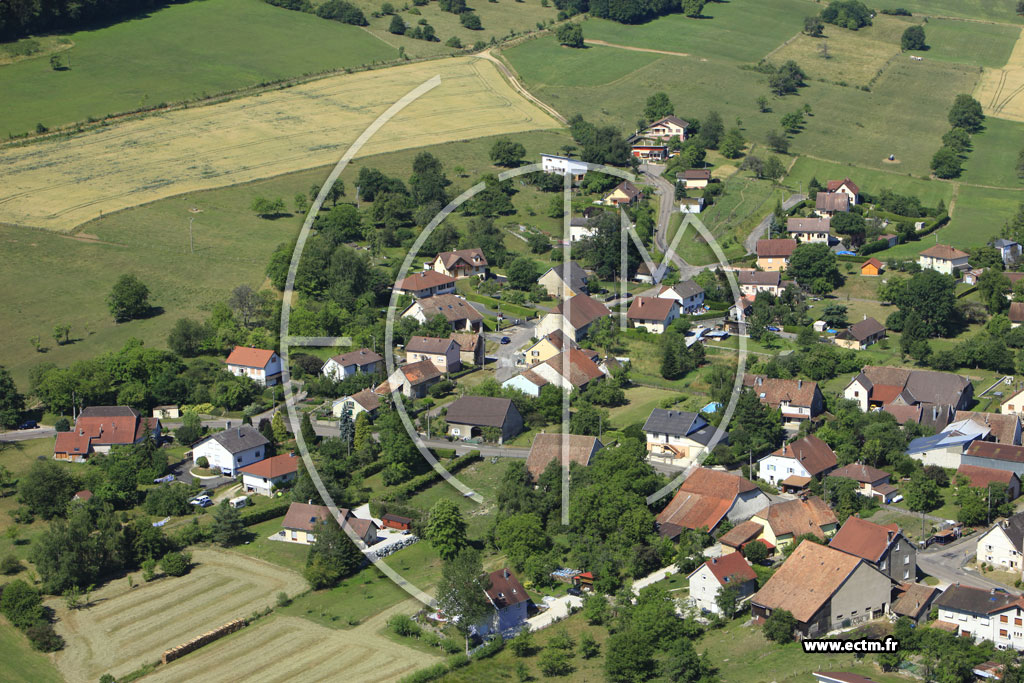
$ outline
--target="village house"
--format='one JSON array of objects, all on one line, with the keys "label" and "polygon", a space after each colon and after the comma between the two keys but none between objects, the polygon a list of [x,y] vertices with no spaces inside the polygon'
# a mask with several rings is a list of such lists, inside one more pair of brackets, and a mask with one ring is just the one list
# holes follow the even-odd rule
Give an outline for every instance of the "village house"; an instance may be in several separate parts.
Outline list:
[{"label": "village house", "polygon": [[896,587],[890,611],[898,617],[906,617],[918,624],[925,624],[929,619],[930,611],[934,601],[942,592],[939,588],[916,583],[904,582]]},{"label": "village house", "polygon": [[776,296],[780,295],[781,289],[781,279],[779,271],[772,271],[768,272],[752,270],[743,270],[738,272],[738,281],[740,290],[743,295],[754,296],[760,292],[766,292]]},{"label": "village house", "polygon": [[818,216],[808,218],[792,217],[788,218],[786,229],[789,236],[801,242],[829,244],[831,239],[830,224],[830,218]]},{"label": "village house", "polygon": [[664,298],[638,296],[633,299],[627,313],[627,320],[636,328],[641,328],[653,334],[661,334],[665,332],[671,323],[679,317],[679,306],[677,300]]},{"label": "village house", "polygon": [[526,372],[531,372],[565,391],[576,389],[582,390],[592,382],[601,379],[605,376],[595,361],[592,355],[580,349],[572,349],[566,354],[560,353],[543,363],[536,365]]},{"label": "village house", "polygon": [[934,602],[933,606],[938,608],[938,619],[933,626],[954,632],[958,636],[972,638],[975,642],[990,641],[999,649],[1024,649],[1024,602],[1019,596],[995,589],[984,589],[963,585],[958,582],[948,587]]},{"label": "village house", "polygon": [[426,397],[428,388],[441,380],[442,374],[430,360],[423,360],[401,366],[384,382],[374,389],[378,396],[386,395],[397,389],[406,397],[416,399]]},{"label": "village house", "polygon": [[722,547],[723,555],[742,551],[748,543],[756,542],[764,544],[769,550],[769,555],[774,554],[774,546],[766,541],[762,537],[764,529],[763,525],[753,521],[747,520],[737,525],[717,539]]},{"label": "village house", "polygon": [[[543,433],[535,435],[526,463],[527,468],[536,483],[541,475],[551,462],[562,463],[565,456],[569,462],[582,466],[587,466],[594,455],[601,450],[604,446],[596,437],[580,435],[564,435],[560,433]],[[564,448],[564,440],[568,440],[568,449]]]},{"label": "village house", "polygon": [[685,214],[699,214],[703,209],[706,201],[704,197],[683,197],[678,200],[680,213]]},{"label": "village house", "polygon": [[463,396],[448,404],[446,418],[449,435],[461,440],[465,440],[485,435],[486,430],[494,430],[497,434],[496,440],[498,444],[514,437],[523,430],[523,418],[510,399],[482,396]]},{"label": "village house", "polygon": [[743,386],[754,392],[760,401],[774,409],[780,409],[785,424],[796,424],[816,417],[824,411],[824,399],[817,383],[809,380],[772,378],[762,375],[744,374]]},{"label": "village house", "polygon": [[85,503],[92,499],[94,494],[88,489],[83,489],[83,490],[76,492],[72,498],[71,502],[81,503]]},{"label": "village house", "polygon": [[798,243],[796,239],[759,239],[756,244],[757,267],[763,271],[772,272],[785,270],[788,266],[790,258]]},{"label": "village house", "polygon": [[463,365],[474,365],[482,367],[485,363],[485,341],[482,335],[478,333],[459,333],[453,332],[448,337],[459,344],[460,349],[459,356]]},{"label": "village house", "polygon": [[448,276],[458,279],[474,276],[483,278],[487,276],[488,268],[488,262],[481,248],[473,248],[453,251],[440,252],[430,265],[433,270]]},{"label": "village house", "polygon": [[829,543],[829,547],[861,558],[896,582],[908,581],[912,583],[917,580],[916,546],[902,535],[898,524],[880,525],[851,515]]},{"label": "village house", "polygon": [[372,389],[368,388],[351,395],[335,400],[332,404],[332,414],[335,418],[339,418],[344,414],[348,414],[351,419],[355,420],[359,414],[365,412],[371,418],[375,417],[380,405],[379,399],[376,393]]},{"label": "village house", "polygon": [[193,463],[205,457],[211,469],[220,470],[224,476],[235,477],[242,468],[264,459],[269,442],[253,425],[243,424],[208,436],[195,444],[192,450]]},{"label": "village house", "polygon": [[838,521],[834,513],[820,497],[811,496],[769,505],[752,516],[750,520],[763,526],[763,530],[759,538],[768,541],[773,547],[780,547],[790,544],[799,536],[810,533],[823,540],[833,535],[838,527]]},{"label": "village house", "polygon": [[154,407],[151,414],[153,418],[162,419],[177,419],[181,418],[181,411],[178,405],[165,405]]},{"label": "village house", "polygon": [[624,180],[618,185],[607,195],[603,198],[602,203],[607,206],[620,206],[633,204],[643,198],[643,194],[634,184],[627,180]]},{"label": "village house", "polygon": [[966,479],[969,487],[987,489],[994,483],[1005,487],[1007,498],[1011,502],[1020,496],[1021,483],[1019,477],[1012,471],[962,464],[957,470],[957,475]]},{"label": "village house", "polygon": [[[306,503],[292,502],[282,522],[282,530],[278,536],[283,540],[312,546],[316,539],[314,531],[316,524],[320,522],[332,522],[333,517],[328,507]],[[376,523],[371,520],[358,518],[349,509],[339,508],[339,517],[358,538],[363,547],[373,545],[377,539],[376,533],[378,529]]]},{"label": "village house", "polygon": [[856,205],[859,200],[859,188],[852,180],[846,178],[842,180],[831,180],[827,181],[826,189],[828,193],[832,194],[837,193],[846,195],[850,205]]},{"label": "village house", "polygon": [[892,581],[863,559],[805,540],[755,595],[751,599],[752,615],[758,620],[767,618],[774,610],[783,609],[789,611],[797,621],[797,629],[804,638],[819,636],[833,630],[883,616],[889,611]]},{"label": "village house", "polygon": [[668,146],[654,139],[642,137],[640,138],[631,139],[630,146],[632,156],[645,161],[660,161],[669,157],[669,150]]},{"label": "village house", "polygon": [[1024,302],[1011,302],[1007,315],[1011,323],[1011,328],[1019,327],[1024,321]]},{"label": "village house", "polygon": [[676,173],[676,184],[686,189],[705,189],[710,182],[712,175],[710,169],[688,169],[680,173]]},{"label": "village house", "polygon": [[976,545],[976,560],[1001,567],[1010,570],[1015,573],[1020,573],[1024,567],[1021,560],[1024,555],[1024,513],[1018,513],[1008,518],[999,519],[983,534],[978,539]]},{"label": "village house", "polygon": [[758,477],[772,485],[803,487],[813,478],[821,478],[837,467],[837,460],[835,454],[827,444],[812,433],[789,444],[784,444],[781,448],[757,461]]},{"label": "village house", "polygon": [[560,302],[537,324],[536,333],[538,337],[546,336],[557,330],[564,331],[573,341],[578,342],[587,334],[591,324],[601,318],[611,316],[611,311],[603,304],[585,294],[578,294]]},{"label": "village house", "polygon": [[1013,472],[1020,479],[1024,480],[1024,447],[985,441],[973,441],[961,457],[962,464]]},{"label": "village house", "polygon": [[538,279],[539,284],[544,287],[548,294],[558,300],[571,297],[580,294],[586,294],[589,277],[584,269],[575,261],[570,261],[565,264],[560,264],[548,269]]},{"label": "village house", "polygon": [[863,350],[885,338],[886,334],[886,328],[874,318],[865,316],[862,320],[837,333],[834,338],[834,343],[841,347],[854,350]]},{"label": "village house", "polygon": [[410,363],[427,360],[434,364],[438,371],[442,373],[449,372],[458,372],[461,368],[461,346],[451,338],[439,338],[420,336],[412,336],[405,347],[406,359]]},{"label": "village house", "polygon": [[669,459],[693,459],[717,443],[728,444],[728,434],[723,432],[715,439],[718,429],[710,424],[697,413],[684,411],[664,409],[653,409],[643,427],[646,439],[648,456]]},{"label": "village house", "polygon": [[990,243],[999,252],[1001,259],[1005,265],[1013,265],[1021,256],[1021,245],[1015,241],[1002,238],[997,238]]},{"label": "village house", "polygon": [[[968,269],[961,271],[962,281],[965,284],[972,286],[977,285],[980,278],[987,269],[985,268],[968,268]],[[1011,292],[1010,296],[1012,296]]]},{"label": "village house", "polygon": [[228,370],[234,375],[247,377],[264,386],[272,386],[280,383],[282,371],[281,359],[275,351],[241,346],[235,346],[225,361]]},{"label": "village house", "polygon": [[709,559],[688,575],[689,601],[704,613],[722,614],[716,599],[722,589],[733,587],[737,590],[739,600],[751,595],[757,590],[757,575],[744,557],[739,553],[732,553],[723,556]]},{"label": "village house", "polygon": [[511,632],[520,628],[527,618],[530,597],[513,573],[506,567],[490,573],[485,583],[490,587],[485,589],[486,596],[493,610],[482,622],[476,625],[476,632],[481,636],[499,633],[511,635]]},{"label": "village house", "polygon": [[567,350],[579,348],[578,344],[574,341],[565,337],[560,330],[556,330],[539,339],[524,350],[523,355],[525,364],[530,366],[545,362],[563,351],[563,344],[567,344]]},{"label": "village house", "polygon": [[417,298],[423,298],[443,294],[455,294],[455,278],[435,270],[425,270],[410,275],[397,283],[394,290],[402,294],[408,294]]},{"label": "village house", "polygon": [[758,510],[771,502],[768,496],[751,481],[743,477],[699,466],[684,481],[669,503],[656,517],[660,536],[674,539],[685,529],[704,529],[713,534],[724,519],[735,525],[748,519]]},{"label": "village house", "polygon": [[570,242],[577,242],[595,236],[598,230],[595,220],[585,217],[570,217]]},{"label": "village house", "polygon": [[875,257],[870,258],[861,265],[860,270],[861,275],[871,277],[879,276],[882,272],[884,268],[884,264]]},{"label": "village house", "polygon": [[653,270],[647,260],[643,260],[638,266],[633,279],[638,282],[652,285],[659,284],[665,277],[668,274],[669,268],[667,264],[656,265]]},{"label": "village house", "polygon": [[857,402],[865,413],[872,407],[883,407],[891,404],[911,406],[921,404],[925,405],[950,406],[957,410],[966,409],[973,399],[973,386],[968,379],[951,373],[881,366],[865,366],[844,389],[844,398]]},{"label": "village house", "polygon": [[503,389],[512,388],[534,398],[540,397],[541,389],[551,383],[546,379],[532,370],[530,368],[519,373],[504,381],[501,385]]},{"label": "village house", "polygon": [[135,409],[128,406],[90,406],[81,411],[72,430],[57,433],[54,448],[54,459],[72,462],[85,462],[93,452],[108,453],[113,446],[130,445],[145,442],[148,438],[159,442],[162,426],[159,418],[143,418]]},{"label": "village house", "polygon": [[949,425],[937,434],[913,439],[908,445],[906,452],[911,457],[921,461],[925,466],[934,465],[946,468],[958,468],[962,462],[963,455],[972,442],[979,440],[987,440],[991,434],[991,429],[983,424],[979,424],[971,420],[960,420]]},{"label": "village house", "polygon": [[699,312],[704,308],[705,293],[702,287],[692,280],[683,280],[673,286],[662,286],[657,296],[663,299],[675,299],[678,303],[682,314],[694,314]]},{"label": "village house", "polygon": [[818,192],[816,196],[815,205],[815,213],[820,217],[826,217],[830,218],[837,213],[844,213],[849,212],[850,202],[850,198],[847,194],[841,193]]},{"label": "village house", "polygon": [[931,269],[947,275],[955,275],[958,271],[968,268],[968,262],[969,254],[946,244],[936,244],[919,253],[919,264],[922,269]]},{"label": "village house", "polygon": [[454,331],[480,332],[483,324],[483,315],[478,311],[464,298],[451,294],[445,294],[416,300],[402,313],[402,317],[412,317],[424,325],[438,315],[443,315]]},{"label": "village house", "polygon": [[987,426],[991,431],[989,440],[1002,444],[1021,445],[1022,435],[1022,428],[1020,417],[1015,414],[1003,414],[962,410],[958,410],[954,416],[954,421],[971,420],[977,424]]},{"label": "village house", "polygon": [[658,120],[652,123],[641,131],[636,134],[647,137],[655,137],[667,141],[674,139],[681,141],[685,141],[686,137],[686,133],[689,123],[673,115],[669,115]]},{"label": "village house", "polygon": [[326,361],[322,367],[321,372],[325,377],[340,380],[358,373],[366,373],[371,374],[384,370],[384,360],[381,355],[366,347],[342,354],[333,356]]},{"label": "village house", "polygon": [[894,498],[898,491],[890,482],[891,475],[887,472],[861,463],[852,463],[832,471],[828,476],[851,479],[858,483],[858,493],[863,496],[879,498],[882,503],[889,503]]},{"label": "village house", "polygon": [[554,174],[563,176],[567,174],[571,176],[573,182],[577,183],[581,181],[588,169],[588,165],[580,160],[564,156],[545,154],[541,154],[542,172]]},{"label": "village house", "polygon": [[275,488],[279,487],[292,481],[297,477],[298,457],[293,452],[270,457],[244,467],[239,470],[242,476],[242,486],[245,493],[252,493],[267,496],[272,496]]}]

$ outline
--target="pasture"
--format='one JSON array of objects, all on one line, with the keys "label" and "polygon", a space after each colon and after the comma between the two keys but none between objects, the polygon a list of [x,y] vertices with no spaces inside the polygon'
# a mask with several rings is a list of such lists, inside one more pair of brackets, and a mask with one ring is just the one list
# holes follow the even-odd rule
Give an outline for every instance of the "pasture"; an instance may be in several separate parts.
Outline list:
[{"label": "pasture", "polygon": [[986,115],[1024,122],[1024,30],[1022,30],[1006,62],[985,71],[974,96],[981,102]]},{"label": "pasture", "polygon": [[1024,24],[1024,20],[1014,12],[1014,3],[993,2],[989,0],[878,0],[871,5],[880,9],[905,8],[913,12],[914,16],[921,15],[932,17],[956,17],[975,21]]},{"label": "pasture", "polygon": [[244,182],[336,162],[367,125],[408,92],[438,74],[442,84],[405,109],[364,148],[363,155],[497,134],[556,127],[558,123],[513,91],[492,63],[471,56],[402,66],[380,71],[334,76],[290,88],[195,109],[180,110],[91,131],[66,139],[5,149],[0,156],[9,178],[0,197],[0,221],[66,231],[94,217],[173,195]]},{"label": "pasture", "polygon": [[0,617],[0,660],[4,663],[3,680],[9,683],[59,683],[63,680],[46,655],[32,649],[26,636],[9,624],[5,618]]},{"label": "pasture", "polygon": [[925,26],[927,51],[918,54],[928,60],[940,60],[997,69],[1005,66],[1009,60],[1021,33],[1021,28],[1013,26],[944,19],[930,19]]},{"label": "pasture", "polygon": [[963,165],[964,172],[959,179],[965,183],[1011,188],[1021,188],[1022,182],[1015,170],[1020,150],[1024,142],[1024,121],[1014,121],[988,116],[984,123],[984,130],[972,136],[971,140],[973,148]]},{"label": "pasture", "polygon": [[829,180],[836,180],[849,177],[867,194],[876,195],[883,189],[889,188],[896,193],[918,197],[925,206],[935,206],[940,199],[948,205],[952,197],[953,183],[910,176],[904,173],[871,169],[806,157],[801,157],[796,161],[786,179],[787,184],[801,188],[805,193],[811,179],[816,178],[823,185]]},{"label": "pasture", "polygon": [[160,658],[162,652],[216,627],[274,604],[275,596],[282,591],[292,596],[308,589],[305,580],[297,573],[233,553],[210,548],[193,549],[193,561],[196,565],[186,577],[158,579],[144,584],[138,576],[136,587],[131,589],[126,580],[115,580],[94,592],[92,608],[69,611],[58,597],[46,602],[56,611],[56,629],[67,641],[67,646],[54,657],[55,664],[67,681],[93,682],[107,672],[119,677]]},{"label": "pasture", "polygon": [[209,0],[171,5],[150,14],[102,28],[69,34],[71,69],[53,71],[46,48],[36,56],[0,67],[0,79],[4,84],[4,97],[0,99],[0,134],[19,134],[33,130],[38,122],[51,127],[160,104],[189,100],[296,76],[396,59],[398,50],[360,28],[276,7],[259,0]]}]

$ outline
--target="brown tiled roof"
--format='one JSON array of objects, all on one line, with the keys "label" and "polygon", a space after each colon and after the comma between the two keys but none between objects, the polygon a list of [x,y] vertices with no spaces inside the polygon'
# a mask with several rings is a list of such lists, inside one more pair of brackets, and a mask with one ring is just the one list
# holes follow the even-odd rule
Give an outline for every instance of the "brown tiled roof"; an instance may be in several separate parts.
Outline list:
[{"label": "brown tiled roof", "polygon": [[321,505],[315,505],[296,502],[291,503],[282,523],[282,528],[312,531],[316,523],[320,521],[331,520],[332,516],[328,507]]},{"label": "brown tiled roof", "polygon": [[249,347],[235,346],[225,361],[226,364],[246,367],[259,368],[264,368],[270,361],[275,352],[272,350],[258,349]]},{"label": "brown tiled roof", "polygon": [[684,482],[673,498],[657,517],[659,524],[675,524],[692,529],[707,527],[709,531],[714,529],[730,509],[739,495],[757,489],[756,484],[742,477],[702,467],[694,470]]},{"label": "brown tiled roof", "polygon": [[869,338],[881,332],[885,332],[885,327],[872,317],[867,317],[839,333],[836,337],[849,338],[861,342],[865,341]]},{"label": "brown tiled roof", "polygon": [[787,232],[830,232],[830,219],[826,217],[813,216],[808,218],[793,217],[787,218]]},{"label": "brown tiled roof", "polygon": [[975,423],[989,427],[998,444],[1014,444],[1017,428],[1020,422],[1019,417],[1015,414],[1004,414],[984,412],[964,411],[955,412],[954,422],[969,419]]},{"label": "brown tiled roof", "polygon": [[934,605],[946,609],[959,612],[967,612],[975,614],[990,614],[1000,612],[1012,607],[1022,607],[1023,598],[1003,591],[978,588],[957,583],[950,586],[936,599]]},{"label": "brown tiled roof", "polygon": [[859,188],[851,179],[846,178],[842,180],[831,180],[827,181],[826,188],[828,192],[837,192],[844,184],[855,194],[859,194]]},{"label": "brown tiled roof", "polygon": [[920,421],[922,407],[920,404],[916,405],[899,405],[891,403],[883,406],[883,410],[893,416],[900,425],[905,424],[907,422],[912,422],[916,423]]},{"label": "brown tiled roof", "polygon": [[834,513],[821,498],[813,496],[803,500],[791,500],[780,503],[773,504],[761,510],[756,516],[767,521],[776,537],[791,534],[794,538],[805,533],[813,533],[820,538],[824,538],[823,526],[838,524]]},{"label": "brown tiled roof", "polygon": [[[535,479],[541,475],[551,461],[561,462],[563,450],[563,435],[559,433],[544,433],[536,435],[527,458],[526,467]],[[568,458],[571,462],[584,466],[589,464],[592,453],[604,447],[596,437],[579,435],[569,435]]]},{"label": "brown tiled roof", "polygon": [[966,454],[970,456],[1011,462],[1024,463],[1024,446],[1019,446],[976,440],[968,446]]},{"label": "brown tiled roof", "polygon": [[829,476],[848,478],[863,483],[874,483],[890,477],[889,473],[871,466],[857,463],[851,463],[831,472]]},{"label": "brown tiled roof", "polygon": [[759,398],[763,402],[774,408],[779,407],[782,402],[787,402],[794,406],[801,407],[811,407],[818,386],[816,382],[806,380],[769,378],[763,375],[744,374],[743,385],[750,388]]},{"label": "brown tiled roof", "polygon": [[758,488],[754,482],[746,478],[718,470],[702,467],[694,470],[681,485],[680,491],[684,491],[698,493],[732,501],[739,494],[752,491]]},{"label": "brown tiled roof", "polygon": [[[590,357],[580,349],[573,349],[569,352],[569,360],[568,365],[569,377],[567,378],[574,387],[580,387],[595,379],[602,377],[603,373]],[[563,359],[566,354],[560,353],[548,360],[544,363],[551,367],[560,375],[564,377]]]},{"label": "brown tiled roof", "polygon": [[718,538],[719,542],[729,547],[738,548],[744,544],[758,537],[762,533],[764,526],[751,520],[746,520]]},{"label": "brown tiled roof", "polygon": [[506,398],[467,395],[457,399],[448,406],[446,418],[449,424],[461,424],[479,426],[502,427],[512,412],[519,413],[510,399]]},{"label": "brown tiled roof", "polygon": [[757,579],[757,575],[741,553],[735,552],[715,558],[708,559],[705,563],[720,584],[724,586],[730,577],[737,576],[746,581]]},{"label": "brown tiled roof", "polygon": [[371,411],[376,410],[380,405],[379,399],[373,390],[368,388],[352,395],[351,398],[366,410]]},{"label": "brown tiled roof", "polygon": [[873,257],[867,260],[861,265],[862,269],[864,266],[871,265],[880,270],[884,267],[884,263]]},{"label": "brown tiled roof", "polygon": [[383,357],[372,350],[364,347],[360,349],[348,352],[344,354],[336,355],[330,359],[342,367],[346,367],[354,365],[363,366],[382,361]]},{"label": "brown tiled roof", "polygon": [[482,335],[475,333],[456,333],[452,332],[448,337],[458,343],[462,352],[468,352],[475,351],[483,341]]},{"label": "brown tiled roof", "polygon": [[524,588],[509,569],[503,568],[489,574],[490,587],[485,592],[496,609],[500,609],[521,603],[530,599]]},{"label": "brown tiled roof", "polygon": [[1024,302],[1012,302],[1009,307],[1008,316],[1011,322],[1016,323],[1024,323]]},{"label": "brown tiled roof", "polygon": [[893,601],[891,608],[894,613],[901,616],[907,616],[916,620],[924,610],[930,607],[930,603],[940,591],[936,587],[913,583],[902,583],[898,589],[899,593],[897,598]]},{"label": "brown tiled roof", "polygon": [[687,180],[711,180],[711,169],[687,169],[681,173],[677,173],[675,177]]},{"label": "brown tiled roof", "polygon": [[580,347],[574,340],[564,335],[561,329],[556,329],[556,330],[547,335],[546,339],[552,342],[556,348],[561,349],[563,348],[563,344],[567,343],[569,349],[576,349]]},{"label": "brown tiled roof", "polygon": [[567,307],[569,312],[568,321],[574,330],[578,330],[598,319],[611,315],[610,310],[603,304],[585,294],[580,293],[565,301],[561,301],[552,309],[554,313],[563,314]]},{"label": "brown tiled roof", "polygon": [[549,381],[532,370],[528,369],[519,374],[538,387],[542,387],[550,383]]},{"label": "brown tiled roof", "polygon": [[829,543],[830,547],[867,560],[873,563],[878,562],[892,541],[899,532],[898,524],[883,526],[854,516],[850,516]]},{"label": "brown tiled roof", "polygon": [[453,251],[442,252],[437,255],[446,269],[450,270],[460,259],[472,267],[487,266],[488,262],[481,248],[472,248]]},{"label": "brown tiled roof", "polygon": [[630,320],[651,320],[661,322],[665,321],[677,306],[677,301],[673,299],[639,296],[634,298],[627,312],[627,318]]},{"label": "brown tiled roof", "polygon": [[624,180],[612,190],[612,193],[619,191],[626,195],[631,201],[640,195],[640,191],[634,184],[627,180]]},{"label": "brown tiled roof", "polygon": [[791,256],[797,245],[796,239],[759,239],[756,244],[756,253],[758,257],[771,258],[781,257],[786,258]]},{"label": "brown tiled roof", "polygon": [[82,490],[77,492],[73,497],[73,499],[81,501],[87,501],[91,499],[94,495],[91,491],[87,489]]},{"label": "brown tiled roof", "polygon": [[[955,374],[937,371],[917,370],[884,366],[865,366],[855,380],[862,380],[867,387],[882,385],[896,387],[896,394],[903,392],[915,403],[932,403],[940,405],[956,405],[970,382],[967,378]],[[880,400],[872,392],[872,400]]]},{"label": "brown tiled roof", "polygon": [[412,336],[404,349],[409,352],[432,354],[445,354],[454,342],[451,338],[440,338],[421,336]]},{"label": "brown tiled roof", "polygon": [[298,457],[290,453],[270,457],[242,468],[239,471],[244,474],[271,479],[297,472],[298,461]]},{"label": "brown tiled roof", "polygon": [[118,445],[131,444],[141,437],[140,428],[143,423],[140,419],[139,413],[132,408],[124,406],[95,406],[85,408],[76,420],[74,432],[87,437],[92,437],[92,445]]},{"label": "brown tiled roof", "polygon": [[484,320],[482,314],[462,298],[453,294],[445,294],[421,299],[412,305],[418,305],[428,320],[439,314],[444,316],[450,322],[456,322],[464,320],[475,322]]},{"label": "brown tiled roof", "polygon": [[440,372],[428,358],[420,361],[402,366],[401,370],[410,384],[414,386],[419,384],[441,376]]},{"label": "brown tiled roof", "polygon": [[837,460],[835,454],[827,444],[812,433],[789,444],[785,444],[779,449],[772,453],[773,456],[793,459],[798,461],[807,471],[810,476],[815,476],[837,465]]},{"label": "brown tiled roof", "polygon": [[812,477],[808,477],[792,474],[779,482],[780,486],[792,487],[800,489],[808,485],[812,481]]},{"label": "brown tiled roof", "polygon": [[434,270],[426,270],[408,276],[398,283],[395,288],[401,291],[416,292],[439,286],[452,284],[457,280],[453,277]]},{"label": "brown tiled roof", "polygon": [[83,434],[76,429],[75,431],[58,432],[55,439],[54,453],[67,454],[70,456],[85,456],[89,454],[91,438],[89,435]]},{"label": "brown tiled roof", "polygon": [[738,273],[738,281],[740,285],[780,286],[781,278],[779,271],[755,271],[745,270]]},{"label": "brown tiled roof", "polygon": [[753,603],[766,608],[788,610],[800,622],[808,622],[848,578],[862,561],[860,558],[805,540],[800,545],[758,592],[752,598]]},{"label": "brown tiled roof", "polygon": [[1013,471],[982,467],[978,466],[961,464],[956,472],[968,478],[970,487],[986,488],[992,483],[999,483],[1007,485],[1011,484],[1012,480],[1016,475]]},{"label": "brown tiled roof", "polygon": [[949,245],[941,244],[936,244],[931,247],[921,252],[920,255],[937,259],[948,260],[960,259],[969,257],[969,254]]},{"label": "brown tiled roof", "polygon": [[849,209],[849,196],[840,193],[818,192],[816,196],[816,201],[815,208],[827,212],[847,212]]},{"label": "brown tiled roof", "polygon": [[669,115],[658,120],[647,126],[650,127],[666,122],[671,123],[679,127],[685,128],[689,126],[688,122],[674,115]]},{"label": "brown tiled roof", "polygon": [[347,516],[346,522],[351,530],[358,536],[362,538],[366,536],[368,531],[372,528],[376,530],[378,528],[376,524],[373,520],[359,518],[354,516]]}]

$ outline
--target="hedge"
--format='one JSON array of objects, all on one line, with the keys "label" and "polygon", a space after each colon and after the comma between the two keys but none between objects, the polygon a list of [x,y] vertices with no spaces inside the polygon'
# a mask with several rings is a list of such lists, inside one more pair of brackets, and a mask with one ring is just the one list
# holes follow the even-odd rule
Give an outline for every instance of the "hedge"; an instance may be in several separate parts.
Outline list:
[{"label": "hedge", "polygon": [[400,679],[400,683],[428,683],[442,678],[449,672],[448,667],[442,662],[416,671]]},{"label": "hedge", "polygon": [[950,220],[950,216],[947,214],[932,221],[924,225],[921,230],[917,231],[916,235],[920,237],[928,234],[947,224]]},{"label": "hedge", "polygon": [[243,525],[250,526],[285,515],[292,501],[289,497],[284,497],[277,499],[273,499],[268,505],[255,508],[249,513],[244,513],[240,515]]},{"label": "hedge", "polygon": [[[407,500],[420,491],[440,480],[443,475],[432,468],[430,471],[415,477],[394,489],[383,494],[380,498],[381,502],[386,503]],[[456,459],[446,468],[448,472],[454,474],[482,457],[479,451],[474,450]]]},{"label": "hedge", "polygon": [[859,256],[866,256],[889,248],[889,241],[885,239],[879,239],[867,243],[860,248]]}]

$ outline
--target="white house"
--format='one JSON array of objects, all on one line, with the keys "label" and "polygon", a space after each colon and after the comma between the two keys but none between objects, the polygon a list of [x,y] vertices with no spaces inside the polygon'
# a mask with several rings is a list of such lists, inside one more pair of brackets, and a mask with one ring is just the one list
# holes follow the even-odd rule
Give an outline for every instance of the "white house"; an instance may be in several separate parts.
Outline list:
[{"label": "white house", "polygon": [[1022,555],[1024,551],[1024,513],[1014,515],[1007,519],[998,520],[993,526],[978,539],[976,547],[976,561],[1000,566],[1019,574],[1024,566]]},{"label": "white house", "polygon": [[193,461],[205,456],[211,469],[218,469],[226,476],[235,477],[240,469],[264,459],[269,441],[252,425],[244,424],[209,436],[198,442],[193,448]]},{"label": "white house", "polygon": [[397,283],[394,289],[400,293],[408,294],[417,298],[422,298],[445,294],[453,294],[456,290],[455,286],[456,278],[432,269],[411,274]]},{"label": "white house", "polygon": [[275,351],[240,346],[236,345],[225,361],[228,371],[237,376],[245,376],[264,386],[272,386],[280,383],[282,370],[281,359]]},{"label": "white house", "polygon": [[969,254],[951,246],[942,244],[936,244],[919,253],[919,264],[922,269],[932,269],[944,274],[951,275],[969,267],[968,264]]},{"label": "white house", "polygon": [[575,242],[595,236],[598,230],[595,222],[587,218],[574,217],[570,219],[570,241]]},{"label": "white house", "polygon": [[758,477],[773,485],[784,482],[791,477],[801,478],[805,480],[825,474],[837,467],[837,459],[834,452],[824,441],[813,435],[808,435],[789,444],[784,444],[780,449],[758,460]]},{"label": "white house", "polygon": [[767,271],[743,270],[738,273],[738,283],[742,294],[751,296],[755,296],[760,292],[766,292],[774,296],[778,296],[781,290],[781,277],[779,271]]},{"label": "white house", "polygon": [[679,200],[680,204],[680,213],[685,214],[700,214],[705,205],[705,201],[704,197],[695,197],[697,198],[684,197]]},{"label": "white house", "polygon": [[354,421],[360,413],[366,412],[373,418],[380,405],[379,399],[377,395],[373,390],[368,388],[361,391],[355,394],[337,399],[332,404],[332,415],[336,418],[340,418],[342,414],[348,413]]},{"label": "white house", "polygon": [[638,296],[634,298],[627,312],[627,319],[635,328],[642,328],[651,333],[658,334],[664,333],[673,321],[679,317],[679,307],[677,299]]},{"label": "white house", "polygon": [[579,160],[563,156],[545,154],[541,154],[542,170],[547,173],[552,173],[564,176],[568,173],[572,176],[573,181],[577,182],[581,180],[587,171],[587,167],[586,163]]},{"label": "white house", "polygon": [[541,389],[551,382],[546,379],[532,370],[525,370],[521,373],[516,375],[501,383],[502,389],[514,389],[532,397],[539,397]]},{"label": "white house", "polygon": [[816,216],[808,218],[794,217],[787,218],[787,233],[790,238],[794,238],[801,242],[829,244],[831,235],[830,228],[830,218]]},{"label": "white house", "polygon": [[674,299],[679,302],[681,312],[687,314],[691,314],[699,312],[704,307],[705,294],[704,290],[692,280],[684,280],[672,286],[662,286],[657,298],[667,298]]},{"label": "white house", "polygon": [[828,193],[839,193],[847,195],[850,206],[858,204],[859,198],[859,188],[849,177],[842,180],[831,180],[827,181],[826,189]]},{"label": "white house", "polygon": [[241,468],[243,490],[247,493],[254,493],[271,497],[275,488],[294,480],[297,475],[298,457],[293,453],[286,453],[261,460],[251,465]]},{"label": "white house", "polygon": [[321,371],[324,376],[339,380],[358,373],[373,373],[383,369],[383,357],[367,347],[343,354],[336,355],[328,359],[322,367]]},{"label": "white house", "polygon": [[1024,388],[1013,393],[1001,403],[1000,410],[1001,414],[1016,414],[1019,416],[1024,416]]},{"label": "white house", "polygon": [[441,372],[458,372],[461,368],[461,347],[457,342],[449,337],[444,338],[426,337],[417,335],[410,338],[405,348],[407,362],[412,363],[428,359]]},{"label": "white house", "polygon": [[[670,458],[694,458],[709,446],[715,438],[717,429],[696,413],[676,410],[654,409],[647,419],[643,427],[649,456],[656,456]],[[728,434],[723,433],[717,443],[728,444]]]},{"label": "white house", "polygon": [[634,137],[653,137],[665,140],[669,140],[674,138],[684,142],[686,138],[686,130],[689,123],[673,115],[669,115],[658,120],[652,123],[641,131],[638,131]]},{"label": "white house", "polygon": [[970,637],[977,643],[988,639],[999,649],[1024,650],[1024,605],[1020,597],[1002,590],[977,588],[958,583],[948,587],[932,604],[938,608],[938,619],[934,626],[953,632],[962,637]]},{"label": "white house", "polygon": [[741,599],[757,591],[757,575],[740,552],[733,552],[720,557],[709,559],[688,575],[690,602],[702,611],[717,614],[722,613],[715,599],[721,590],[728,587],[736,587]]}]

